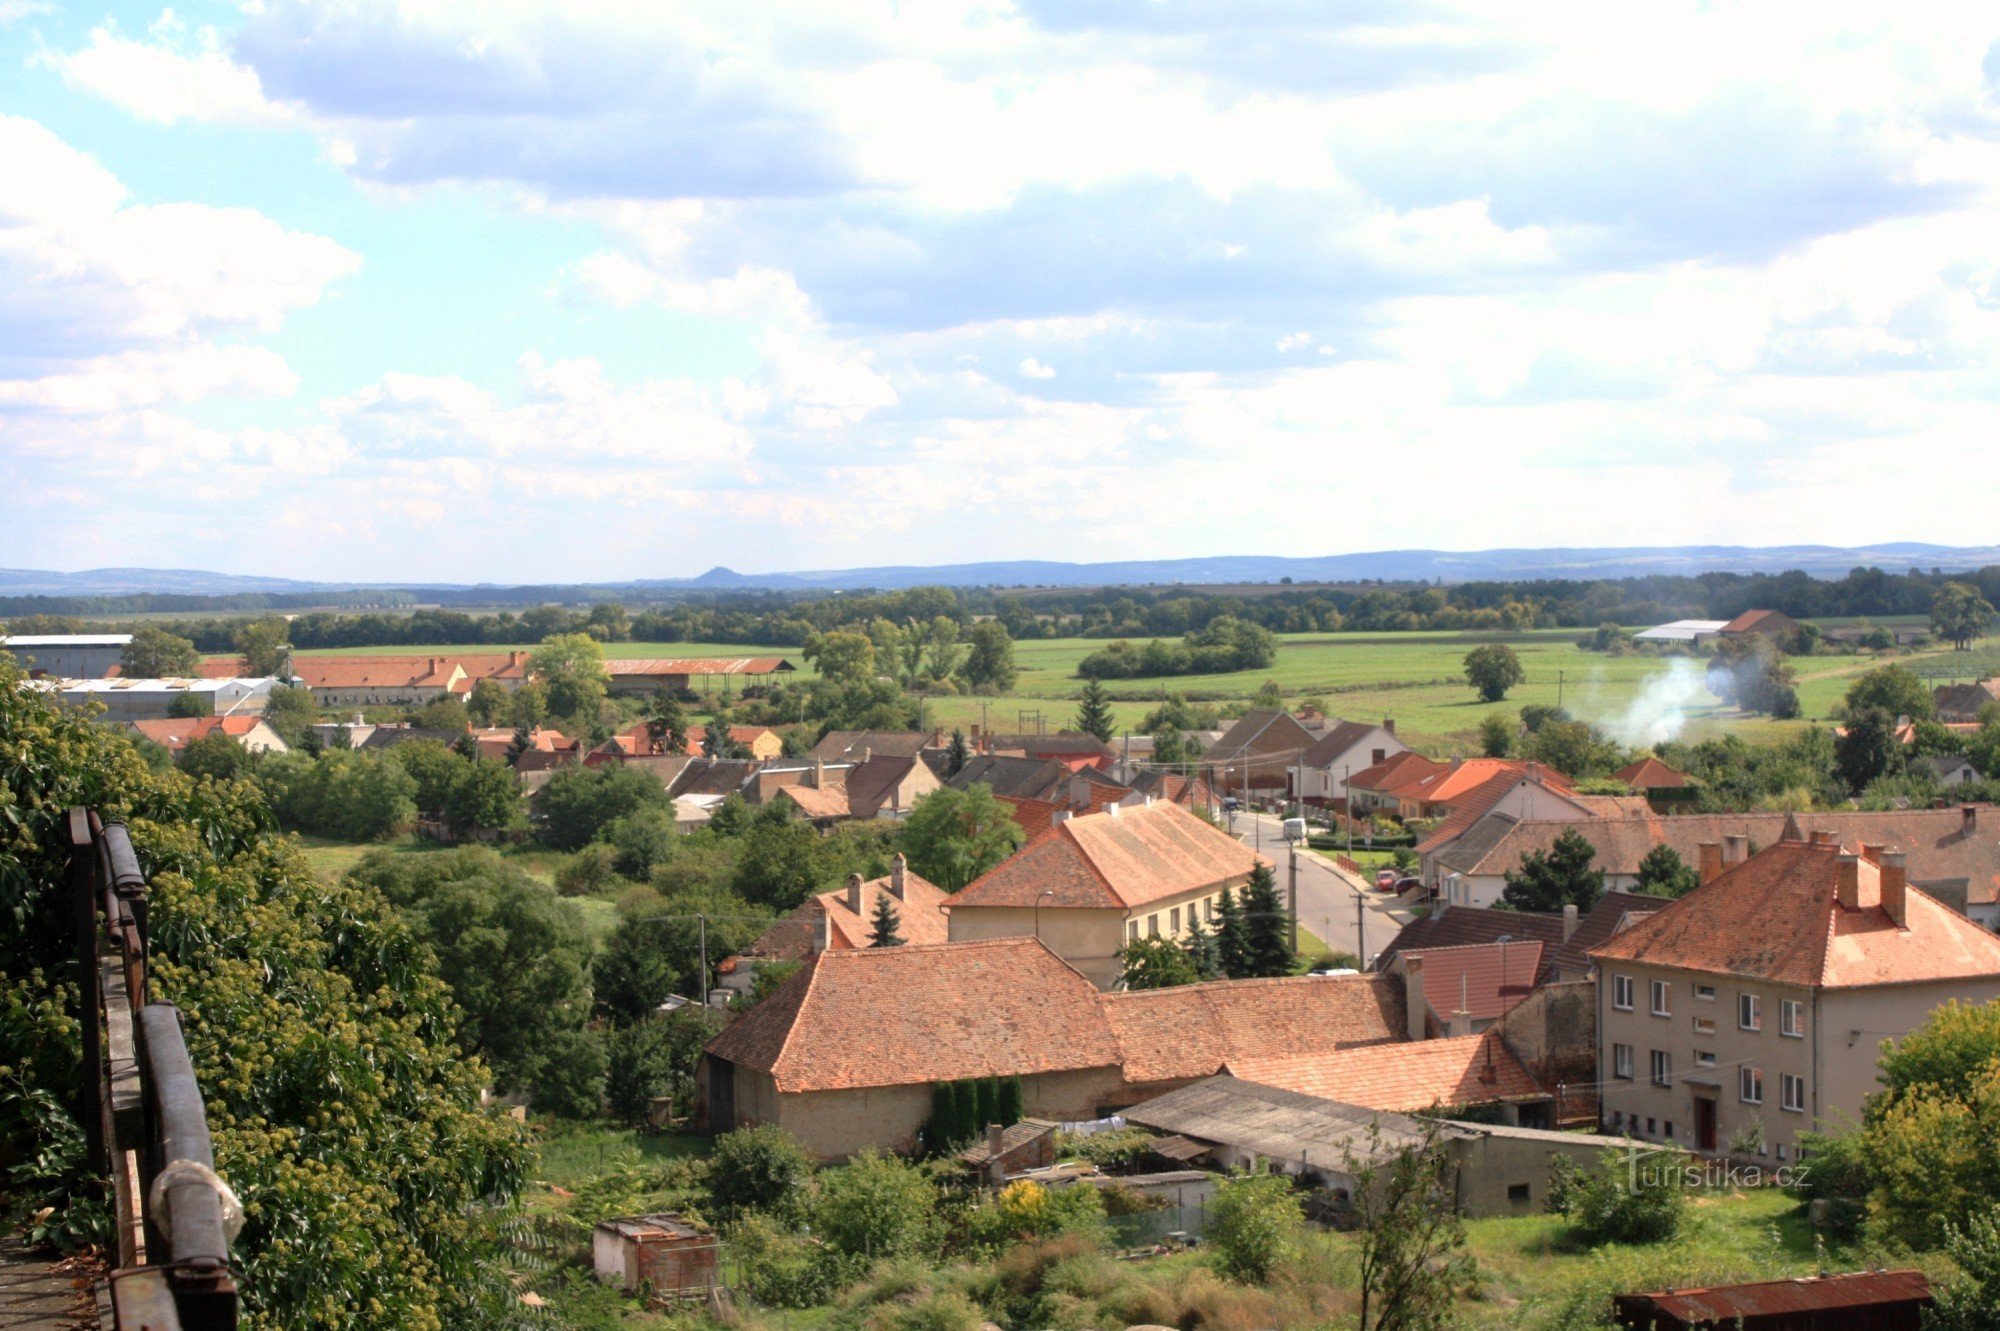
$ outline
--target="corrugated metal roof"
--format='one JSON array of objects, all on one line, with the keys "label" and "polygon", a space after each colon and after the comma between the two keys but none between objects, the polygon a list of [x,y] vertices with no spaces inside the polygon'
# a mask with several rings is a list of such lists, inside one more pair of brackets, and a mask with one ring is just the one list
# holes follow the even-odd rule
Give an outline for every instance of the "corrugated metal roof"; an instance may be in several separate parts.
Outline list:
[{"label": "corrugated metal roof", "polygon": [[788,660],[776,657],[752,657],[748,658],[608,658],[605,663],[607,673],[614,675],[680,676],[701,675],[756,675],[796,669]]},{"label": "corrugated metal roof", "polygon": [[1890,1271],[1861,1272],[1685,1290],[1618,1296],[1619,1311],[1646,1309],[1695,1324],[1726,1324],[1737,1318],[1765,1317],[1796,1313],[1835,1311],[1932,1298],[1928,1278],[1919,1270],[1903,1269]]}]

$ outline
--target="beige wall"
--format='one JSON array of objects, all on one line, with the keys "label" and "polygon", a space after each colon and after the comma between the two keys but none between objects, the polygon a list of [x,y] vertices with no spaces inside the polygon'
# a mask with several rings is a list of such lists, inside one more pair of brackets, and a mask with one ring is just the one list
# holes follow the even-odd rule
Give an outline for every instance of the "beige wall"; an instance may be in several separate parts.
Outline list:
[{"label": "beige wall", "polygon": [[[1545,1210],[1549,1180],[1557,1157],[1566,1157],[1581,1166],[1595,1169],[1605,1148],[1623,1144],[1581,1134],[1524,1133],[1516,1136],[1500,1132],[1447,1140],[1447,1154],[1458,1168],[1459,1205],[1463,1214],[1474,1217],[1539,1214]],[[1514,1195],[1524,1189],[1526,1196]]]},{"label": "beige wall", "polygon": [[[1197,913],[1206,927],[1212,925],[1212,911],[1223,887],[1218,884],[1131,910],[1093,909],[1046,906],[1041,909],[1038,931],[1035,910],[1025,907],[983,907],[960,905],[949,909],[949,941],[1038,935],[1059,956],[1093,981],[1101,990],[1114,988],[1123,973],[1117,954],[1129,937],[1185,937]],[[1230,880],[1231,890],[1240,891],[1242,880]]]},{"label": "beige wall", "polygon": [[1821,998],[1819,1053],[1822,1116],[1857,1118],[1864,1099],[1878,1089],[1877,1066],[1883,1041],[1919,1029],[1934,1009],[1954,999],[1970,1003],[1987,1003],[2000,996],[2000,976],[1990,980],[1886,986],[1825,991]]}]

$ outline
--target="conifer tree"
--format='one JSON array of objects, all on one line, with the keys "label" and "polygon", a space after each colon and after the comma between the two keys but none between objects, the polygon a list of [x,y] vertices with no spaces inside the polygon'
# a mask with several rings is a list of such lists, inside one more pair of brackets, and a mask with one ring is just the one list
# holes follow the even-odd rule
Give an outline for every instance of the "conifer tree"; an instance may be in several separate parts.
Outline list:
[{"label": "conifer tree", "polygon": [[1008,1077],[1001,1081],[996,1119],[1004,1128],[1019,1123],[1024,1114],[1024,1099],[1021,1078],[1017,1075]]},{"label": "conifer tree", "polygon": [[1114,732],[1115,725],[1106,691],[1099,680],[1091,679],[1085,685],[1081,695],[1080,708],[1075,720],[1076,729],[1094,736],[1101,742],[1108,743]]},{"label": "conifer tree", "polygon": [[1181,945],[1199,979],[1203,981],[1222,978],[1224,974],[1216,935],[1204,926],[1199,917],[1190,919],[1188,934]]},{"label": "conifer tree", "polygon": [[517,765],[522,755],[532,746],[532,734],[527,725],[517,727],[510,741],[507,753],[508,765]]},{"label": "conifer tree", "polygon": [[1232,979],[1245,978],[1251,974],[1248,947],[1242,910],[1231,889],[1225,888],[1219,898],[1214,934],[1216,951],[1222,975]]},{"label": "conifer tree", "polygon": [[888,894],[884,893],[878,897],[871,920],[870,947],[894,947],[904,945],[906,940],[899,933],[900,917]]},{"label": "conifer tree", "polygon": [[1296,958],[1289,940],[1289,916],[1278,894],[1274,874],[1268,865],[1259,864],[1244,887],[1242,900],[1243,934],[1245,942],[1246,975],[1250,977],[1276,977],[1290,974]]},{"label": "conifer tree", "polygon": [[946,757],[946,778],[955,776],[965,767],[970,755],[966,737],[962,729],[953,729]]}]

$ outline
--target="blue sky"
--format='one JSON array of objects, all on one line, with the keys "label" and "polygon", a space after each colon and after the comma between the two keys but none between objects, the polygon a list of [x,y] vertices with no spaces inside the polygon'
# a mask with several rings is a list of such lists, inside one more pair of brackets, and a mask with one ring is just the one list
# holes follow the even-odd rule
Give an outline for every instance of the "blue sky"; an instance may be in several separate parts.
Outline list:
[{"label": "blue sky", "polygon": [[1852,6],[1340,4],[1270,0],[780,5],[404,0],[102,6],[0,0],[0,565],[65,568],[137,563],[320,578],[558,581],[1000,558],[1084,559],[1514,545],[1994,540],[1987,484],[1993,446],[2000,301],[2000,14]]}]

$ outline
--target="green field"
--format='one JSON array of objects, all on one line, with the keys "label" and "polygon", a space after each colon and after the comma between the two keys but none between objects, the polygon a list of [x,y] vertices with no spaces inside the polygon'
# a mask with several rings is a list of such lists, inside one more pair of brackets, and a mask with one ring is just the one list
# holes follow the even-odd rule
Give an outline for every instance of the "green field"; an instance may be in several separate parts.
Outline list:
[{"label": "green field", "polygon": [[[1209,702],[1242,704],[1267,680],[1276,680],[1290,702],[1319,697],[1334,715],[1357,719],[1393,717],[1405,739],[1439,754],[1471,751],[1481,720],[1491,712],[1514,712],[1526,703],[1562,704],[1579,716],[1602,724],[1621,715],[1648,683],[1669,671],[1669,661],[1647,656],[1610,657],[1577,649],[1575,629],[1500,633],[1356,633],[1283,635],[1275,665],[1265,670],[1153,680],[1109,682],[1117,724],[1132,728],[1169,691]],[[1077,662],[1106,644],[1098,639],[1047,639],[1016,643],[1020,677],[1014,689],[1001,697],[942,696],[925,700],[926,724],[968,728],[981,722],[1002,732],[1034,727],[1038,716],[1051,732],[1070,725],[1083,683],[1074,673]],[[1826,720],[1854,676],[1881,663],[1875,656],[1795,657],[1800,697],[1807,720]],[[1462,678],[1462,659],[1473,646],[1503,641],[1518,653],[1528,676],[1502,704],[1480,704]],[[607,655],[620,658],[782,655],[800,668],[796,680],[813,676],[797,648],[703,643],[628,643],[607,644]],[[1751,740],[1771,740],[1803,724],[1742,717],[1699,692],[1686,710],[1693,739],[1736,732]],[[1943,648],[1894,657],[1934,681],[1981,677],[2000,668],[2000,653],[1984,650],[1956,654]],[[334,654],[454,655],[532,648],[533,643],[475,647],[346,648]]]}]

